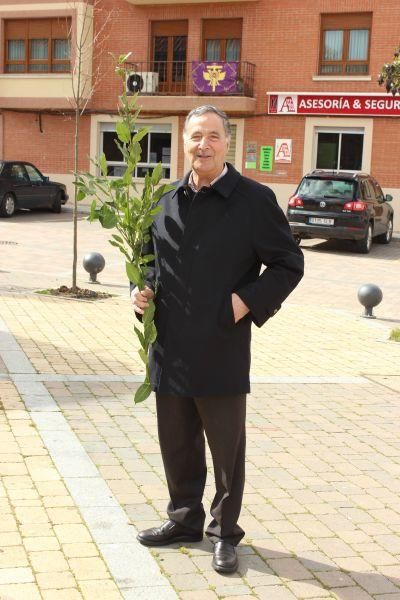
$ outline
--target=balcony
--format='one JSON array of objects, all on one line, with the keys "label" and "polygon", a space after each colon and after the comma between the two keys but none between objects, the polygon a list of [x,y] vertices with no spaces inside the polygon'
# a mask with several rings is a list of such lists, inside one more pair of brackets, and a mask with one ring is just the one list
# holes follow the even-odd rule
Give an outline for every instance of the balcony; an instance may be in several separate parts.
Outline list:
[{"label": "balcony", "polygon": [[171,107],[176,112],[187,112],[199,104],[213,104],[230,113],[247,114],[254,112],[255,108],[254,87],[255,65],[249,62],[225,61],[141,61],[134,63],[126,63],[126,82],[128,95],[138,93],[140,97],[138,103],[144,111],[171,112]]},{"label": "balcony", "polygon": [[[70,109],[73,105],[73,73],[64,73],[60,74],[54,73],[6,73],[0,75],[0,108],[8,108],[50,110]],[[91,80],[86,77],[81,82],[82,98],[86,98],[90,97],[91,89]]]}]

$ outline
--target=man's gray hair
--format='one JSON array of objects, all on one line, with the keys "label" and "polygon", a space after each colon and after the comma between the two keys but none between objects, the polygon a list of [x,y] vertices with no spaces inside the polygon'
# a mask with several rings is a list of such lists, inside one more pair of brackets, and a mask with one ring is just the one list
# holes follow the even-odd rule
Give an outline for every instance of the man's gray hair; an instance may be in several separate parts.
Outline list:
[{"label": "man's gray hair", "polygon": [[212,105],[202,105],[191,110],[187,116],[184,123],[183,134],[185,135],[186,130],[189,122],[192,117],[198,117],[203,115],[207,113],[213,113],[219,116],[222,120],[225,133],[227,137],[231,137],[231,128],[228,116],[224,111]]}]

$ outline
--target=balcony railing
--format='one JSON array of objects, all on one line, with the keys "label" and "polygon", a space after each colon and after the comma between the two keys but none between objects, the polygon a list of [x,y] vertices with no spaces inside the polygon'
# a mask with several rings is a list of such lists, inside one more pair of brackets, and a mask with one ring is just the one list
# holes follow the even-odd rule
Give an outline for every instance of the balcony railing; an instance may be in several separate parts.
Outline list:
[{"label": "balcony railing", "polygon": [[254,85],[255,65],[249,62],[229,61],[140,61],[135,63],[126,63],[126,82],[128,94],[133,94],[137,92],[143,95],[155,95],[190,96],[194,95],[219,96],[244,96],[253,97]]}]

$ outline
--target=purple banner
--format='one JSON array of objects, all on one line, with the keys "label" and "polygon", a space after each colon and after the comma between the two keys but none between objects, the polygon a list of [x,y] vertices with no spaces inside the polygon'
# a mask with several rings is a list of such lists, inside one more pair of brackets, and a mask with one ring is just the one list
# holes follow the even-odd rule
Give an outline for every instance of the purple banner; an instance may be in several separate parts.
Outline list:
[{"label": "purple banner", "polygon": [[227,94],[231,95],[240,92],[238,78],[238,62],[198,61],[192,61],[192,74],[193,92],[197,94],[206,94],[210,95],[215,94]]}]

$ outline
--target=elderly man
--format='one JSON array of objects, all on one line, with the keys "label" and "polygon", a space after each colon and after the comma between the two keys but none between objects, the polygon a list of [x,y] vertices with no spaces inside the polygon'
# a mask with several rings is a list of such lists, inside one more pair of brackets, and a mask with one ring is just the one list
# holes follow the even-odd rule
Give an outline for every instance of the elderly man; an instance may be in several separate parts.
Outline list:
[{"label": "elderly man", "polygon": [[[163,209],[157,216],[151,231],[155,260],[149,271],[147,285],[143,290],[132,289],[131,296],[134,310],[141,315],[155,291],[157,338],[150,351],[150,378],[156,397],[159,440],[170,497],[167,509],[169,519],[160,526],[140,532],[137,539],[146,546],[159,546],[180,542],[193,542],[202,540],[205,515],[202,500],[206,480],[205,433],[213,460],[216,491],[211,507],[212,519],[205,532],[214,546],[213,566],[216,571],[226,573],[236,571],[238,564],[236,546],[245,533],[238,524],[244,486],[245,464],[245,428],[246,396],[249,386],[251,323],[261,326],[278,311],[282,303],[301,279],[303,272],[303,256],[293,239],[286,219],[269,188],[242,176],[226,160],[230,139],[230,125],[225,113],[208,104],[192,110],[186,118],[183,135],[185,152],[192,169],[160,202]],[[262,264],[268,267],[260,274]]]}]

